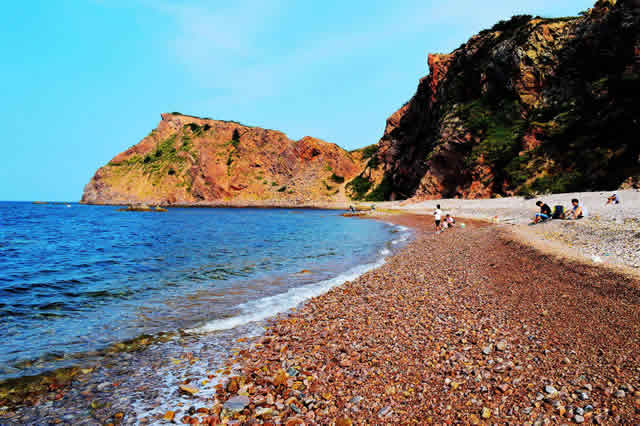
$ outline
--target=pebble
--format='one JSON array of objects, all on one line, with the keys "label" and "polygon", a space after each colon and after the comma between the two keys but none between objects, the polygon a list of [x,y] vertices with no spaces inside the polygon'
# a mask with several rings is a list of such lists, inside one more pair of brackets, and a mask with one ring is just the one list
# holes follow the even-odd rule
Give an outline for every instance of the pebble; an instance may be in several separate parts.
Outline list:
[{"label": "pebble", "polygon": [[553,395],[557,393],[558,392],[556,388],[554,386],[550,385],[546,385],[544,388],[545,393],[550,394],[548,395]]},{"label": "pebble", "polygon": [[249,397],[242,395],[237,396],[233,397],[226,401],[223,406],[224,409],[234,412],[240,411],[249,405],[250,401]]},{"label": "pebble", "polygon": [[617,398],[624,398],[626,395],[625,391],[621,389],[620,389],[616,391],[614,395]]},{"label": "pebble", "polygon": [[380,417],[384,417],[390,414],[391,412],[391,407],[389,406],[385,406],[378,411],[377,415]]},{"label": "pebble", "polygon": [[499,351],[505,351],[507,347],[507,342],[504,340],[500,340],[496,345],[496,349]]},{"label": "pebble", "polygon": [[582,415],[575,415],[574,418],[575,423],[582,424],[580,423],[584,423],[585,419]]},{"label": "pebble", "polygon": [[111,385],[111,383],[107,382],[103,382],[96,386],[96,389],[99,391],[104,391],[107,387]]},{"label": "pebble", "polygon": [[360,403],[362,401],[363,397],[359,396],[356,396],[351,399],[348,401],[352,404],[356,405]]},{"label": "pebble", "polygon": [[492,414],[490,409],[486,407],[483,407],[481,416],[482,416],[483,419],[488,419],[491,417],[491,413]]},{"label": "pebble", "polygon": [[492,348],[489,344],[489,346],[485,346],[482,350],[482,352],[484,355],[488,355],[492,353]]}]

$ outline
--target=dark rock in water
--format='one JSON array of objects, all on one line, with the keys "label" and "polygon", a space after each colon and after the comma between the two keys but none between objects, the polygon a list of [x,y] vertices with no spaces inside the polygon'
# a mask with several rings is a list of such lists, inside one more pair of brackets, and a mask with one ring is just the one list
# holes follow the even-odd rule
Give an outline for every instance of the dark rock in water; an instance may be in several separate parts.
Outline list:
[{"label": "dark rock in water", "polygon": [[242,410],[249,405],[250,401],[249,397],[243,395],[239,395],[233,397],[226,401],[222,408],[234,412]]}]

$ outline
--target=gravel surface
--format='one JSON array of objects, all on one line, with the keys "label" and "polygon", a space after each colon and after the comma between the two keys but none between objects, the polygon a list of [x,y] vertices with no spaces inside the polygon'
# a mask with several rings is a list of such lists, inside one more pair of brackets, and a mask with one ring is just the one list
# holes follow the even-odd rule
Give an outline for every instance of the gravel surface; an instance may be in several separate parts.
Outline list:
[{"label": "gravel surface", "polygon": [[544,195],[536,198],[527,200],[522,197],[514,197],[491,199],[476,199],[472,200],[458,199],[447,199],[426,201],[414,203],[407,201],[401,202],[383,203],[379,204],[388,208],[394,208],[417,213],[432,214],[437,204],[441,205],[444,213],[450,213],[456,217],[466,217],[482,219],[492,219],[496,217],[500,223],[527,224],[540,209],[534,204],[538,200],[542,200],[550,206],[563,205],[567,210],[571,205],[571,199],[576,198],[580,200],[588,210],[591,219],[595,218],[604,222],[615,221],[622,223],[626,220],[640,218],[640,191],[634,190],[616,191],[621,201],[619,205],[606,205],[607,197],[614,192],[590,192]]},{"label": "gravel surface", "polygon": [[[612,193],[600,192],[555,194],[528,200],[520,197],[474,200],[449,199],[428,201],[416,203],[386,203],[386,207],[414,213],[432,215],[436,205],[441,204],[443,211],[454,216],[481,219],[501,224],[520,226],[517,230],[525,239],[536,238],[563,244],[567,251],[586,260],[625,266],[640,271],[640,191],[632,190],[616,191],[622,202],[617,205],[606,205],[606,199]],[[522,227],[529,223],[538,211],[535,203],[539,198],[550,206],[561,205],[568,209],[571,198],[577,198],[587,207],[589,214],[587,218],[577,221],[555,220],[526,229]]]},{"label": "gravel surface", "polygon": [[[272,320],[266,334],[250,343],[235,343],[243,348],[235,358],[235,369],[203,335],[193,342],[178,337],[174,344],[153,346],[141,352],[116,356],[72,383],[35,397],[22,407],[0,407],[0,424],[68,424],[211,423],[234,421],[238,423],[328,424],[347,425],[354,423],[536,423],[639,423],[640,415],[640,280],[599,267],[560,259],[515,242],[505,230],[483,222],[465,221],[466,225],[435,235],[432,216],[392,215],[385,219],[416,229],[416,239],[383,266],[311,300],[299,309]],[[566,222],[568,238],[577,227],[586,225]],[[546,223],[540,232],[557,232]],[[593,221],[597,233],[601,225]]]},{"label": "gravel surface", "polygon": [[263,338],[236,357],[241,373],[218,387],[217,398],[199,414],[177,416],[183,422],[232,420],[247,423],[326,424],[349,425],[353,423],[488,423],[492,422],[591,423],[638,423],[640,400],[640,363],[639,354],[640,282],[602,268],[559,260],[509,239],[494,226],[468,223],[465,229],[457,228],[441,234],[433,234],[431,217],[394,217],[396,223],[424,228],[415,241],[385,265],[310,301],[296,313],[276,319]]}]

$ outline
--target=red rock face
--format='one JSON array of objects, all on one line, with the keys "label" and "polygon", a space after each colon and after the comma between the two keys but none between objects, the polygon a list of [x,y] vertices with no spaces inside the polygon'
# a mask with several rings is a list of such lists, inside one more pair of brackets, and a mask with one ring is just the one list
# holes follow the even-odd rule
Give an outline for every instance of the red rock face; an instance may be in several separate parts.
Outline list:
[{"label": "red rock face", "polygon": [[640,143],[636,142],[640,126],[634,113],[640,94],[640,0],[600,0],[590,12],[575,18],[546,19],[520,15],[480,33],[449,55],[428,55],[430,74],[420,80],[416,93],[411,100],[387,119],[385,131],[378,144],[378,158],[382,163],[385,177],[392,187],[391,198],[435,199],[445,197],[483,198],[498,195],[526,194],[537,191],[557,192],[596,189],[613,189],[640,173]]},{"label": "red rock face", "polygon": [[[290,140],[281,132],[242,125],[238,123],[212,120],[178,114],[162,114],[162,120],[154,131],[134,146],[113,158],[107,165],[99,169],[85,188],[82,201],[88,203],[126,204],[133,203],[166,204],[231,203],[294,205],[300,204],[342,202],[347,201],[344,191],[344,183],[334,181],[334,175],[348,181],[361,171],[362,167],[357,156],[353,156],[336,145],[309,137],[296,141]],[[237,132],[239,139],[232,140]]]},{"label": "red rock face", "polygon": [[451,62],[453,58],[453,55],[447,54],[428,54],[428,63],[430,71],[428,78],[431,97],[431,105],[434,105],[438,101],[437,97],[438,89],[440,82],[445,79]]}]

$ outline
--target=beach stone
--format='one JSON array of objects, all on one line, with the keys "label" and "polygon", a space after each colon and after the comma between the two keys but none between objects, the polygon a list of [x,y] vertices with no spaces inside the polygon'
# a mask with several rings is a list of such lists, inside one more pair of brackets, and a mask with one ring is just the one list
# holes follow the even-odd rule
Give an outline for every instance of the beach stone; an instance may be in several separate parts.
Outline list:
[{"label": "beach stone", "polygon": [[507,347],[507,344],[506,340],[500,340],[496,345],[496,349],[499,351],[505,351]]},{"label": "beach stone", "polygon": [[239,395],[233,397],[226,401],[224,405],[223,404],[224,409],[234,412],[240,411],[249,405],[250,401],[249,397],[243,395]]},{"label": "beach stone", "polygon": [[492,347],[490,344],[489,346],[485,346],[482,350],[482,352],[484,355],[488,355],[492,353]]},{"label": "beach stone", "polygon": [[588,393],[584,392],[580,392],[578,395],[579,399],[583,401],[590,399]]},{"label": "beach stone", "polygon": [[355,396],[349,400],[350,403],[356,405],[360,403],[362,401],[363,397],[359,396]]},{"label": "beach stone", "polygon": [[546,385],[544,388],[545,393],[552,395],[557,394],[558,391],[557,390],[554,386],[550,385]]},{"label": "beach stone", "polygon": [[489,419],[491,416],[491,410],[487,407],[483,407],[482,412],[481,414],[483,419]]},{"label": "beach stone", "polygon": [[574,413],[581,416],[584,415],[584,411],[583,408],[579,407],[577,407],[574,412],[576,412]]},{"label": "beach stone", "polygon": [[579,424],[584,423],[585,419],[582,415],[575,415],[574,418],[574,422]]},{"label": "beach stone", "polygon": [[616,391],[614,395],[617,398],[624,398],[626,395],[625,391],[621,389],[620,389]]},{"label": "beach stone", "polygon": [[380,417],[384,417],[390,414],[391,412],[391,407],[389,406],[385,406],[378,411],[377,415]]},{"label": "beach stone", "polygon": [[111,383],[107,382],[103,382],[96,386],[96,389],[99,391],[104,391],[107,387],[111,385]]},{"label": "beach stone", "polygon": [[193,395],[197,394],[199,391],[197,388],[185,385],[179,385],[179,389],[184,393],[188,394]]}]

